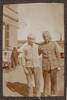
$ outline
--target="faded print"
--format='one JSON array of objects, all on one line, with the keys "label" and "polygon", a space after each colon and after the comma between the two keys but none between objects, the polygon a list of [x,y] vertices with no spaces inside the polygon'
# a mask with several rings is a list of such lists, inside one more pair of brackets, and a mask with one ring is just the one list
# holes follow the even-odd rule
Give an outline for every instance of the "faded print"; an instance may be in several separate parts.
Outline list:
[{"label": "faded print", "polygon": [[28,4],[14,4],[4,5],[3,8],[3,67],[2,65],[3,71],[3,95],[6,96],[39,96],[37,97],[44,96],[63,96],[64,94],[64,4],[62,3],[32,3]]}]

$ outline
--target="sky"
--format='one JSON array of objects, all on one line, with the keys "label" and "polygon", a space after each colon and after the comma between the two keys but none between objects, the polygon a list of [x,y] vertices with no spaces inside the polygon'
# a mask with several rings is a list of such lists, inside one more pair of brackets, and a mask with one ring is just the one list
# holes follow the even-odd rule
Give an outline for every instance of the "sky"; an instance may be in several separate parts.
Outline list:
[{"label": "sky", "polygon": [[45,31],[49,31],[51,35],[52,39],[52,40],[56,40],[60,39],[60,35],[61,33],[64,40],[64,4],[62,3],[31,3],[29,4],[19,4],[18,7],[18,11],[19,25],[18,36],[18,40],[26,40],[27,35],[29,34],[33,34],[36,39],[37,42],[42,41],[42,32]]}]

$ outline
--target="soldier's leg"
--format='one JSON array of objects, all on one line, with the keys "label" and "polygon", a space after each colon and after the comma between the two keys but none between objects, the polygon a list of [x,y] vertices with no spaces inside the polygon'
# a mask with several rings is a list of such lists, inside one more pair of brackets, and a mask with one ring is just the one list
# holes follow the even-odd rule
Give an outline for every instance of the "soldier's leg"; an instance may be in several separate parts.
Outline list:
[{"label": "soldier's leg", "polygon": [[14,64],[14,59],[11,59],[11,67],[12,69],[15,65]]},{"label": "soldier's leg", "polygon": [[50,85],[50,73],[47,71],[43,70],[43,74],[44,82],[44,94],[45,96],[49,96],[51,92]]},{"label": "soldier's leg", "polygon": [[33,91],[32,78],[32,72],[30,68],[26,69],[28,70],[28,73],[26,73],[27,82],[28,88],[28,96],[33,96]]},{"label": "soldier's leg", "polygon": [[15,67],[18,63],[17,58],[15,58]]},{"label": "soldier's leg", "polygon": [[58,70],[55,69],[51,70],[51,93],[52,95],[56,95],[57,85],[57,71]]},{"label": "soldier's leg", "polygon": [[13,69],[15,69],[16,68],[15,57],[13,60]]},{"label": "soldier's leg", "polygon": [[35,84],[36,96],[41,96],[41,94],[43,91],[43,82],[42,69],[40,68],[35,68],[34,70],[34,74]]}]

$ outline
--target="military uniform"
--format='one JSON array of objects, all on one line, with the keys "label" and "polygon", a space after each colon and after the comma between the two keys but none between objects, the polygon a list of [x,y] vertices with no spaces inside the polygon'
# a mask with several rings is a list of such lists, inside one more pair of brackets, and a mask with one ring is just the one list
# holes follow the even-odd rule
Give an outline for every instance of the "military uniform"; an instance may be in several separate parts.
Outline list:
[{"label": "military uniform", "polygon": [[[55,94],[57,87],[57,70],[59,66],[60,68],[60,62],[59,64],[60,57],[60,53],[59,55],[58,49],[55,42],[49,41],[51,42],[46,43],[48,44],[44,43],[39,47],[39,54],[42,54],[42,66],[43,70],[44,84],[44,92],[46,95],[50,95],[51,93],[54,94]],[[50,82],[51,79],[51,84]],[[50,87],[51,85],[51,89]]]},{"label": "military uniform", "polygon": [[33,96],[33,86],[32,79],[33,81],[33,76],[34,74],[34,79],[36,92],[36,96],[40,96],[42,91],[43,91],[43,81],[42,72],[42,68],[39,63],[39,59],[38,50],[38,46],[35,44],[33,44],[33,46],[28,45],[30,44],[25,44],[23,48],[23,54],[22,61],[22,65],[23,65],[27,80],[28,88],[28,96]]}]

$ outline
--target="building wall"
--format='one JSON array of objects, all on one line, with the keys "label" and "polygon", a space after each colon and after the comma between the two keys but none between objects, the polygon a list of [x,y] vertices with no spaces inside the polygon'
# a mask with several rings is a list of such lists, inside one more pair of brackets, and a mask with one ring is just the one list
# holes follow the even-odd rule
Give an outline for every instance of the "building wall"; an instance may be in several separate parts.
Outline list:
[{"label": "building wall", "polygon": [[[13,47],[17,47],[17,39],[18,25],[18,18],[17,5],[4,5],[3,10],[3,51],[7,50],[8,53],[8,51],[11,52]],[[8,27],[7,28],[7,26],[8,26]],[[9,52],[9,54],[10,54],[10,53]]]},{"label": "building wall", "polygon": [[[12,49],[14,46],[17,46],[17,31],[18,31],[18,14],[16,10],[17,10],[17,5],[10,5],[10,6],[6,6],[6,4],[3,9],[3,21],[5,25],[4,28],[6,25],[9,25],[9,48]],[[7,33],[5,33],[5,27],[3,31],[3,34],[7,35]],[[3,36],[3,42],[4,42],[5,39],[4,40],[5,36]],[[4,46],[5,46],[4,43],[3,43],[3,47],[6,49]],[[13,8],[15,8],[13,9]],[[16,9],[14,10],[14,9]]]}]

